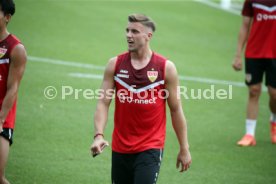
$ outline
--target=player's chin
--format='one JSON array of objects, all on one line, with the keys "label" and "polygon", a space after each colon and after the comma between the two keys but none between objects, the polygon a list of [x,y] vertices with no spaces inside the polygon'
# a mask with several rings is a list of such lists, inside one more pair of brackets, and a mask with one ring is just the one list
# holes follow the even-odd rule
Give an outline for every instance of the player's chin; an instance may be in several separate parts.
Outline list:
[{"label": "player's chin", "polygon": [[128,51],[130,52],[134,52],[138,50],[134,47],[128,47]]}]

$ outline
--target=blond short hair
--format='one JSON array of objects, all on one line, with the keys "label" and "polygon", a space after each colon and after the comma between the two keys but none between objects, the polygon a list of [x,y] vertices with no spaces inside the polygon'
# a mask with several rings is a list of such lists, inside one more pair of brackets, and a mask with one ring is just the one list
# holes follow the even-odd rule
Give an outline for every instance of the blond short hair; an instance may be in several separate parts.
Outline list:
[{"label": "blond short hair", "polygon": [[146,27],[150,28],[154,33],[156,29],[156,26],[152,19],[149,17],[143,14],[132,14],[128,16],[128,21],[132,23],[135,22],[136,22],[140,23]]}]

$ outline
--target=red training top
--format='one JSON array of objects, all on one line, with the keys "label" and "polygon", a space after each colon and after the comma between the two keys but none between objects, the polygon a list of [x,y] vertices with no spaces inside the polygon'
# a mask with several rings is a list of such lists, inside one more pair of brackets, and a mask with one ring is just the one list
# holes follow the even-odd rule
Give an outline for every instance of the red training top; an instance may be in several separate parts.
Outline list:
[{"label": "red training top", "polygon": [[166,125],[166,115],[165,82],[165,68],[166,60],[164,57],[153,52],[150,62],[144,68],[137,70],[132,66],[131,61],[130,53],[128,52],[117,56],[116,67],[114,76],[116,92],[113,139],[112,144],[112,150],[121,153],[136,153],[155,148],[160,149],[164,148]]},{"label": "red training top", "polygon": [[[9,36],[0,42],[0,109],[2,109],[2,104],[7,91],[7,83],[9,71],[10,63],[10,55],[12,50],[17,44],[21,43],[14,35],[10,34]],[[9,112],[3,125],[3,128],[11,128],[13,129],[15,125],[16,107],[16,101],[15,101],[10,111]]]},{"label": "red training top", "polygon": [[245,16],[253,17],[253,21],[246,48],[245,57],[250,58],[272,58],[272,59],[276,58],[276,0],[246,0],[243,7],[242,15]]}]

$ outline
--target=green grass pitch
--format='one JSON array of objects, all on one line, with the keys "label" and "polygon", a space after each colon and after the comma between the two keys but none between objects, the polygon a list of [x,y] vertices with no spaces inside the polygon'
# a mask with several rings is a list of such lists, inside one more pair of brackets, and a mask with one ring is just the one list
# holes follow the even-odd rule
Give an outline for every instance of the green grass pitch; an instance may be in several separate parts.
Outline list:
[{"label": "green grass pitch", "polygon": [[[157,22],[157,31],[153,38],[151,46],[153,50],[166,56],[175,63],[180,75],[231,81],[243,82],[244,76],[243,72],[237,73],[232,70],[231,65],[235,50],[237,35],[241,21],[241,17],[191,1],[115,1],[63,0],[55,1],[47,0],[16,0],[17,11],[8,27],[10,32],[18,36],[27,48],[28,55],[45,58],[49,58],[104,66],[109,58],[126,50],[125,31],[128,15],[134,12],[143,13],[152,17]],[[76,100],[72,97],[62,100],[59,95],[55,100],[47,100],[43,94],[44,88],[50,85],[60,89],[62,85],[68,85],[76,88],[87,89],[98,89],[101,81],[96,79],[74,78],[67,74],[72,73],[87,73],[101,75],[102,71],[89,68],[84,68],[29,61],[20,89],[16,127],[14,134],[14,143],[11,150],[6,172],[7,178],[14,184],[110,184],[111,152],[110,146],[105,152],[94,160],[91,156],[89,150],[93,135],[93,115],[95,108],[96,100],[87,100],[83,98]],[[270,143],[268,97],[265,91],[261,97],[258,123],[257,128],[257,146],[253,148],[242,148],[235,146],[235,142],[243,135],[247,92],[247,88],[233,86],[233,100],[182,100],[188,123],[190,148],[193,160],[190,170],[184,174],[180,174],[175,167],[178,145],[168,113],[166,145],[158,184],[178,184],[183,183],[194,184],[271,184],[276,182],[276,147]],[[112,103],[109,114],[108,125],[105,133],[107,140],[111,141],[114,108]],[[184,80],[180,83],[190,88],[200,89],[209,88],[209,84]],[[224,85],[215,85],[219,88],[228,88]]]}]

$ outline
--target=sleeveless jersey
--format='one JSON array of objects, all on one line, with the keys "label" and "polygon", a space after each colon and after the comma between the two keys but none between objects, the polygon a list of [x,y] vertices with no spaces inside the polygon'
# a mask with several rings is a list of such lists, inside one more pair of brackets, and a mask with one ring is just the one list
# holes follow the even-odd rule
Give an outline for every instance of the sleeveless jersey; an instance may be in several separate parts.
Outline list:
[{"label": "sleeveless jersey", "polygon": [[[16,45],[20,43],[20,41],[13,35],[11,34],[6,38],[0,42],[0,109],[2,109],[2,104],[7,91],[7,83],[9,71],[10,63],[10,55],[12,50]],[[15,124],[16,108],[16,101],[15,101],[10,111],[9,112],[3,125],[3,128],[11,128],[13,129]]]},{"label": "sleeveless jersey", "polygon": [[246,0],[243,7],[242,14],[244,16],[253,17],[253,21],[248,40],[245,52],[245,56],[248,58],[263,58],[276,59],[276,0]]},{"label": "sleeveless jersey", "polygon": [[166,60],[164,57],[153,52],[150,61],[144,68],[137,70],[132,66],[130,53],[128,52],[118,56],[117,59],[114,77],[116,94],[115,101],[114,123],[114,127],[112,145],[112,150],[121,153],[136,153],[155,148],[161,150],[164,146],[166,126],[166,102],[165,95],[166,97],[165,88],[165,68]]}]

